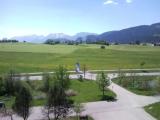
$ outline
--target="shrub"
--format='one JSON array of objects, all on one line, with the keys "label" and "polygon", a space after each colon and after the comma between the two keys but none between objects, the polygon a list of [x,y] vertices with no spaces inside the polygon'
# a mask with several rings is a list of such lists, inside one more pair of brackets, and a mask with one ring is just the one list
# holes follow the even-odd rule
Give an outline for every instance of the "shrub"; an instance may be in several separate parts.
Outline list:
[{"label": "shrub", "polygon": [[4,81],[4,83],[5,91],[7,95],[14,95],[15,91],[14,87],[15,83],[15,79],[16,81],[15,77],[15,73],[12,69],[5,78]]},{"label": "shrub", "polygon": [[103,45],[99,48],[104,49],[105,49],[105,46]]},{"label": "shrub", "polygon": [[159,95],[160,93],[160,77],[157,77],[156,82],[156,90],[158,93]]},{"label": "shrub", "polygon": [[109,46],[111,44],[108,42],[106,42],[105,45]]},{"label": "shrub", "polygon": [[78,79],[80,82],[83,82],[83,76],[81,74]]},{"label": "shrub", "polygon": [[4,81],[2,77],[0,77],[0,96],[7,94],[5,92]]}]

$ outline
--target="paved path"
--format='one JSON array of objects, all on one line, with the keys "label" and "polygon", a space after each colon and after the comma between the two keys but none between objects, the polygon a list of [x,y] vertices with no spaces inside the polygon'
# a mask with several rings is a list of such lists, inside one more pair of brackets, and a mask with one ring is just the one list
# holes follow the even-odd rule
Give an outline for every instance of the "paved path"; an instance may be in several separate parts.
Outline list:
[{"label": "paved path", "polygon": [[[155,97],[157,96],[152,97],[144,96],[137,95],[113,83],[112,83],[109,88],[114,91],[117,95],[117,101],[115,102],[108,102],[104,101],[87,103],[85,105],[86,111],[82,114],[88,114],[92,116],[95,120],[135,120],[155,120],[154,118],[144,111],[143,107],[149,104],[155,103],[160,101],[160,96]],[[154,73],[135,73],[134,75],[143,76],[147,76],[156,75],[154,76],[160,75],[159,71]],[[96,74],[87,73],[86,76],[87,80],[88,79],[96,80]],[[109,78],[112,79],[117,77],[119,75],[116,73],[114,74],[108,74]],[[126,76],[130,76],[134,74],[128,73],[126,73]],[[76,75],[71,75],[71,78],[75,78],[78,76]]]},{"label": "paved path", "polygon": [[[160,72],[153,72],[149,73],[125,73],[126,76],[130,76],[134,74],[134,75],[141,76],[156,76],[160,75]],[[28,78],[31,80],[42,80],[43,79],[42,75],[32,74],[28,74],[31,76],[27,77]],[[97,74],[90,73],[86,73],[85,77],[88,79],[95,80],[96,80],[96,78]],[[118,73],[109,73],[108,76],[111,80],[112,79],[118,77]],[[72,74],[71,73],[70,78],[72,79],[76,78],[75,79],[80,75],[84,76],[82,75],[84,74]],[[22,80],[26,80],[26,78],[25,74],[24,77],[22,74],[21,79]]]},{"label": "paved path", "polygon": [[[160,101],[160,96],[158,96],[150,97],[137,95],[128,91],[125,89],[113,83],[108,87],[111,89],[117,94],[117,101],[115,102],[109,102],[103,101],[95,102],[85,103],[85,112],[84,110],[83,114],[88,114],[92,116],[95,120],[155,120],[155,119],[143,110],[143,106]],[[30,115],[29,120],[40,120],[40,118],[43,118],[43,115],[41,111],[41,107],[34,107],[32,111],[33,114]],[[87,79],[90,79],[95,80],[96,78],[96,74],[87,73],[86,76]],[[110,79],[117,77],[117,76],[116,72],[115,74],[109,74]],[[138,75],[148,75],[148,73],[135,73]],[[70,77],[73,79],[79,77],[76,75],[71,75]],[[150,75],[160,75],[160,73],[150,73]],[[21,120],[19,117],[15,116],[13,117],[17,118],[14,120]],[[41,75],[40,77],[39,75],[39,80],[42,79]],[[5,118],[4,118],[1,120],[9,120]],[[125,74],[128,76],[131,74]],[[35,77],[34,79],[31,80],[35,80]]]},{"label": "paved path", "polygon": [[85,113],[90,115],[96,120],[107,120],[105,119],[112,120],[154,120],[154,118],[144,111],[142,107],[146,105],[160,101],[160,97],[152,97],[142,96],[136,95],[128,91],[117,85],[113,83],[112,84],[109,88],[113,90],[117,95],[117,101],[115,102],[108,102],[104,101],[89,103],[85,104],[86,108],[86,109]]}]

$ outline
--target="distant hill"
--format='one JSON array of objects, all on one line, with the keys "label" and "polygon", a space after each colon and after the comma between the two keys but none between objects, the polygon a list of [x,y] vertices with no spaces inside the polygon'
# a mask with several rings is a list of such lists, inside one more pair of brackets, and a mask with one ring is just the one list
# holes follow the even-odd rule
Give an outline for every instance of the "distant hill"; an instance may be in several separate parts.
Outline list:
[{"label": "distant hill", "polygon": [[100,41],[101,40],[106,41],[112,43],[135,43],[136,41],[140,41],[142,43],[156,43],[160,42],[160,23],[155,23],[157,24],[147,25],[143,25],[135,27],[131,27],[131,28],[124,29],[117,31],[112,31],[103,33],[99,35],[91,35],[87,36],[87,41],[90,42]]},{"label": "distant hill", "polygon": [[95,35],[95,33],[81,32],[82,33],[78,33],[72,36],[62,33],[52,33],[46,36],[39,35],[35,35],[21,36],[12,37],[11,39],[15,39],[21,41],[25,41],[35,43],[42,43],[46,41],[48,39],[53,39],[61,41],[62,39],[62,41],[67,40],[72,40],[74,41],[78,38],[82,38],[82,40],[86,40],[86,36],[91,35]]}]

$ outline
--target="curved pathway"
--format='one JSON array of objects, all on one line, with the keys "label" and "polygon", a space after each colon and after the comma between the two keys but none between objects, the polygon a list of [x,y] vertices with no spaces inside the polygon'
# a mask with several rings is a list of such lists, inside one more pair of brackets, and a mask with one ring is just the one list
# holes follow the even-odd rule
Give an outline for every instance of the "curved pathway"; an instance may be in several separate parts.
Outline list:
[{"label": "curved pathway", "polygon": [[[155,103],[160,101],[160,96],[155,96],[151,97],[149,96],[145,96],[137,95],[117,85],[113,83],[108,87],[117,94],[117,101],[115,102],[108,102],[104,101],[87,103],[85,105],[86,111],[82,113],[84,114],[88,114],[92,116],[95,120],[135,120],[155,120],[155,118],[154,118],[144,111],[143,107],[149,104]],[[160,75],[160,73],[136,73],[133,75],[145,76],[156,75]],[[96,80],[96,74],[87,73],[85,77],[88,79]],[[111,79],[115,78],[119,75],[116,73],[114,74],[108,74],[108,77]],[[127,73],[126,76],[130,76],[134,74]],[[70,77],[75,78],[76,78],[75,74]]]}]

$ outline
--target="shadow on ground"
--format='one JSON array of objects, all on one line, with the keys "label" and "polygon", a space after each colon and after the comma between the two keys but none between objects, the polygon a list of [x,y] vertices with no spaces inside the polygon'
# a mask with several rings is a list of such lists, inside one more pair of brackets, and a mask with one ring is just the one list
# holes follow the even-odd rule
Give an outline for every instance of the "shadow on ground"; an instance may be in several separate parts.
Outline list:
[{"label": "shadow on ground", "polygon": [[102,96],[101,94],[101,99],[102,101],[113,102],[117,101],[117,99],[115,97],[106,95]]}]

